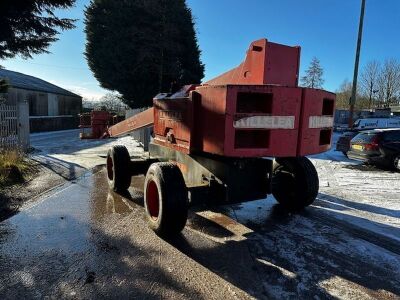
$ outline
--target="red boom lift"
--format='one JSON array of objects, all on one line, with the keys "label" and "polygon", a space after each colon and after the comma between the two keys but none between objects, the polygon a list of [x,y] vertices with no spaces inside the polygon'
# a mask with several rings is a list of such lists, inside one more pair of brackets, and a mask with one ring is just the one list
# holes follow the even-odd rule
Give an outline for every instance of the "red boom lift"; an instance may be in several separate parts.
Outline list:
[{"label": "red boom lift", "polygon": [[154,138],[150,144],[147,158],[131,160],[128,150],[123,146],[116,146],[109,150],[107,158],[107,174],[110,187],[117,192],[129,189],[132,176],[145,174],[144,195],[145,213],[150,227],[160,235],[176,234],[185,227],[189,205],[207,200],[213,203],[233,203],[261,199],[272,193],[278,202],[289,210],[297,211],[313,203],[318,193],[319,185],[318,175],[314,166],[305,156],[326,151],[331,147],[335,94],[323,90],[298,87],[300,47],[291,47],[270,42],[264,39],[251,43],[244,62],[237,67],[201,85],[189,85],[174,94],[161,93],[154,98],[153,107],[109,128],[109,136],[117,137],[145,127],[154,126]]}]

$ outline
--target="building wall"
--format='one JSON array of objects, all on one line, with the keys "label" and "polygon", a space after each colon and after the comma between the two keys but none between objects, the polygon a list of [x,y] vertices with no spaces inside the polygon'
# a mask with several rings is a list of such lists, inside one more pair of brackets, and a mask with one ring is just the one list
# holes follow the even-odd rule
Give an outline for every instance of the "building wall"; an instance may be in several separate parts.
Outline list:
[{"label": "building wall", "polygon": [[74,116],[80,114],[82,107],[82,97],[67,96],[26,90],[14,88],[10,88],[8,92],[6,105],[15,105],[19,101],[28,101],[30,109],[30,116],[65,116],[70,115]]},{"label": "building wall", "polygon": [[27,98],[29,105],[30,116],[48,116],[48,93],[30,92],[28,93],[27,94]]},{"label": "building wall", "polygon": [[73,116],[77,115],[81,113],[82,107],[82,98],[78,97],[66,96],[62,95],[58,95],[58,103],[59,115],[73,115]]},{"label": "building wall", "polygon": [[49,92],[48,97],[48,115],[51,116],[58,116],[59,114],[58,96],[54,94],[50,94]]},{"label": "building wall", "polygon": [[17,103],[23,103],[28,102],[30,120],[29,120],[31,132],[35,132],[52,131],[78,128],[79,122],[78,114],[81,113],[82,105],[82,97],[67,96],[20,89],[16,88],[10,88],[6,96],[7,101],[6,102],[7,105],[17,105]]}]

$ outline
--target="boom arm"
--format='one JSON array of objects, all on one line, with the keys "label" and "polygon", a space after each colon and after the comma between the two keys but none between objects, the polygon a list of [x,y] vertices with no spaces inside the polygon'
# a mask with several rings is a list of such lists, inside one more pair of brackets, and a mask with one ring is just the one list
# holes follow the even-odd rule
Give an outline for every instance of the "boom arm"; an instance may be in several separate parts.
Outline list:
[{"label": "boom arm", "polygon": [[154,122],[154,108],[150,108],[146,110],[123,121],[109,128],[108,131],[110,137],[116,137],[128,134],[139,129],[151,126],[153,126]]}]

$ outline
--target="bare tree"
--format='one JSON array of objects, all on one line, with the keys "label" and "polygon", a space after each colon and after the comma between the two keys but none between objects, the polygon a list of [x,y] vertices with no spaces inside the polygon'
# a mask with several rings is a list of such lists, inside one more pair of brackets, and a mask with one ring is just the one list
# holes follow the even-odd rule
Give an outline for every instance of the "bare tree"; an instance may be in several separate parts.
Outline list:
[{"label": "bare tree", "polygon": [[378,61],[374,60],[369,62],[368,62],[364,67],[361,74],[361,91],[363,95],[369,99],[368,106],[369,109],[371,109],[373,105],[374,96],[378,91],[378,81],[380,73],[380,64]]},{"label": "bare tree", "polygon": [[94,100],[96,99],[83,98],[82,103],[82,107],[86,109],[94,109],[97,105],[98,107],[99,101]]},{"label": "bare tree", "polygon": [[123,102],[120,95],[119,95],[115,93],[108,93],[100,99],[100,103],[98,104],[102,107],[105,107],[106,110],[112,112],[121,112],[125,110],[126,106]]},{"label": "bare tree", "polygon": [[336,92],[336,107],[339,109],[347,109],[349,105],[349,100],[351,96],[352,92],[352,83],[347,79],[345,79],[342,83],[339,88]]},{"label": "bare tree", "polygon": [[313,57],[309,67],[306,71],[306,75],[301,78],[301,82],[304,87],[315,88],[322,88],[323,82],[324,84],[323,73],[323,69],[320,64],[320,61],[315,57]]},{"label": "bare tree", "polygon": [[398,97],[400,93],[400,63],[395,59],[387,59],[384,64],[380,73],[378,80],[378,92],[379,98],[381,102],[381,106],[385,107],[389,107],[391,104],[396,102],[396,97]]},{"label": "bare tree", "polygon": [[[348,108],[352,94],[352,83],[347,79],[345,79],[340,86],[336,91],[336,108],[339,109],[348,109]],[[355,104],[355,108],[358,109],[367,109],[369,104],[368,98],[360,94],[360,89],[358,86],[357,91],[357,100]]]},{"label": "bare tree", "polygon": [[99,99],[95,99],[83,98],[83,102],[82,104],[83,108],[90,110],[96,110],[103,109],[107,111],[117,113],[121,112],[125,113],[125,110],[127,107],[123,102],[120,95],[115,93],[108,93]]}]

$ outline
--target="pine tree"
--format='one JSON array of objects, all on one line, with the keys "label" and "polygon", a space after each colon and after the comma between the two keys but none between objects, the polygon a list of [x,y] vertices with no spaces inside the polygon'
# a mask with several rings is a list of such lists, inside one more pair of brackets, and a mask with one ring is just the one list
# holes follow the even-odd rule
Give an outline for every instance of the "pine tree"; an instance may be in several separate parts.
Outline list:
[{"label": "pine tree", "polygon": [[0,79],[0,94],[5,93],[7,93],[9,86],[9,82],[8,84],[7,80],[3,79]]},{"label": "pine tree", "polygon": [[5,99],[4,94],[6,94],[8,92],[9,84],[6,79],[0,79],[0,105],[1,105],[6,102],[6,97]]},{"label": "pine tree", "polygon": [[315,57],[313,57],[309,67],[306,71],[306,75],[301,78],[301,82],[304,87],[315,88],[322,88],[323,82],[324,84],[323,73],[323,69],[320,64],[320,61]]},{"label": "pine tree", "polygon": [[57,36],[60,30],[64,30],[73,28],[74,20],[66,18],[57,18],[53,12],[57,9],[66,9],[74,6],[75,0],[0,0],[0,59],[11,58],[17,55],[27,58],[31,58],[32,54],[48,53],[48,48],[52,42],[58,41]]},{"label": "pine tree", "polygon": [[204,75],[204,67],[200,60],[200,52],[197,42],[192,15],[184,0],[127,0],[123,1],[105,0],[92,0],[85,13],[85,18],[87,41],[85,55],[92,72],[103,88],[119,92],[123,97],[126,104],[133,108],[148,106],[152,105],[152,98],[159,92],[169,90],[172,82],[176,81],[181,85],[200,82]]}]

